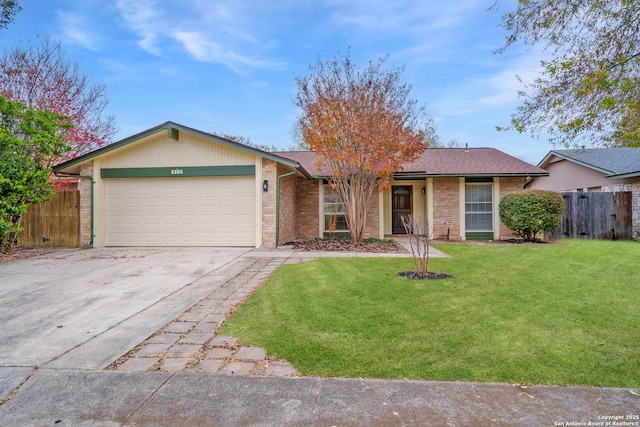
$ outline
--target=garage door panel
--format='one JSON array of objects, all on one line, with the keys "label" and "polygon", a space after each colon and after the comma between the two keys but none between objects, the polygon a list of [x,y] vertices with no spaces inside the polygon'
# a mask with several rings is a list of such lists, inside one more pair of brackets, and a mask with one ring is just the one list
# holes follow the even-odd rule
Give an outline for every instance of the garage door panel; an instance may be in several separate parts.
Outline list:
[{"label": "garage door panel", "polygon": [[110,246],[253,246],[255,242],[255,188],[253,176],[241,177],[171,178],[136,179],[121,179],[105,180],[105,245]]}]

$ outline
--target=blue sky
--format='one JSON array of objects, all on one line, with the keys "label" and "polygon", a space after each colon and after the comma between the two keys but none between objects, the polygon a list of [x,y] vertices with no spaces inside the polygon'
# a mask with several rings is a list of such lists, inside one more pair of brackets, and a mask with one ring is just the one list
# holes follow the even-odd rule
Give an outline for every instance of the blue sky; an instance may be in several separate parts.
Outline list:
[{"label": "blue sky", "polygon": [[293,145],[290,132],[299,112],[293,103],[296,92],[295,77],[306,75],[309,65],[350,49],[353,60],[360,65],[389,53],[391,63],[405,66],[404,80],[413,86],[412,97],[425,104],[443,142],[453,139],[473,147],[494,147],[536,165],[552,147],[544,139],[538,140],[512,131],[497,132],[495,125],[506,125],[518,105],[517,92],[524,88],[515,75],[531,81],[539,67],[540,53],[519,45],[498,56],[493,52],[503,44],[506,33],[499,26],[501,15],[515,7],[515,0],[501,0],[499,11],[489,10],[494,0],[416,1],[363,0],[284,0],[278,1],[240,0],[231,1],[195,0],[21,0],[22,10],[8,29],[0,31],[0,46],[4,51],[19,41],[38,44],[38,37],[50,36],[61,39],[65,52],[76,57],[82,70],[96,83],[106,84],[110,102],[108,112],[114,116],[119,130],[114,140],[119,140],[169,120],[207,132],[241,135],[258,144],[274,145],[286,149]]}]

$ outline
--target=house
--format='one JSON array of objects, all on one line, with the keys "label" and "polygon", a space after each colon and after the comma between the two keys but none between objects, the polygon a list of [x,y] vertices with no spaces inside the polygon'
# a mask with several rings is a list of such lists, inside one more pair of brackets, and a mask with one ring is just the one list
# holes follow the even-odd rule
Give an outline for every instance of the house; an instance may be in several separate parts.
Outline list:
[{"label": "house", "polygon": [[562,150],[551,150],[537,166],[550,172],[548,176],[534,177],[525,185],[527,189],[542,189],[561,192],[570,191],[633,191],[633,187],[640,185],[640,149],[625,147],[615,147],[611,148],[605,148]]},{"label": "house", "polygon": [[[148,130],[56,166],[54,170],[57,175],[79,177],[81,246],[230,246],[273,247],[288,241],[321,237],[327,230],[330,218],[335,215],[339,232],[347,229],[336,194],[327,183],[328,174],[320,170],[314,152],[292,152],[270,153],[172,122],[167,122]],[[499,221],[498,202],[504,194],[522,189],[527,178],[548,175],[543,170],[492,148],[428,149],[416,160],[394,174],[389,190],[381,189],[369,211],[366,235],[378,238],[404,232],[398,219],[404,214],[413,214],[417,219],[429,221],[435,238],[455,240],[508,238],[512,233]]]},{"label": "house", "polygon": [[613,147],[607,148],[560,150],[551,150],[537,166],[550,172],[548,176],[532,177],[526,185],[527,189],[541,189],[562,192],[580,191],[587,192],[614,192],[627,191],[631,192],[631,200],[632,234],[634,238],[640,238],[640,149],[627,147]]}]

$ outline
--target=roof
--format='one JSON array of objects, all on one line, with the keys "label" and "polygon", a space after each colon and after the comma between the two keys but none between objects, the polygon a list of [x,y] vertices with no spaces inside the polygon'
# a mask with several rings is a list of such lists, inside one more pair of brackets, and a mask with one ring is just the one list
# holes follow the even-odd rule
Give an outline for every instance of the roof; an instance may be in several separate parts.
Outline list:
[{"label": "roof", "polygon": [[[193,134],[209,140],[247,152],[299,169],[300,164],[290,159],[286,158],[243,144],[209,133],[197,130],[168,120],[167,122],[103,147],[57,165],[52,169],[56,172],[62,172],[80,164],[119,148],[161,131],[167,131],[169,138],[177,139],[177,132],[181,131]],[[308,176],[307,171],[301,169],[301,172]]]},{"label": "roof", "polygon": [[[493,148],[427,148],[416,161],[404,164],[402,170],[393,174],[397,178],[416,178],[446,176],[544,176],[549,175],[546,171]],[[161,131],[167,131],[169,138],[178,139],[178,132],[187,132],[218,143],[260,156],[297,169],[307,177],[324,178],[331,175],[327,170],[321,170],[318,165],[318,157],[313,151],[294,151],[270,153],[262,150],[173,122],[168,121],[164,123],[122,140],[57,165],[53,168],[55,172],[70,173],[77,173],[80,164]]]},{"label": "roof", "polygon": [[[394,174],[395,178],[408,177],[474,176],[548,176],[546,171],[496,149],[492,148],[427,148],[417,160],[403,165],[403,169]],[[318,157],[314,152],[308,151],[291,151],[274,153],[297,162],[311,175],[315,177],[325,177],[329,176],[328,172],[318,168]]]},{"label": "roof", "polygon": [[636,176],[640,176],[640,149],[627,147],[612,147],[608,148],[577,149],[569,150],[553,150],[548,153],[538,166],[543,168],[547,166],[554,156],[603,173],[606,178],[628,178]]}]

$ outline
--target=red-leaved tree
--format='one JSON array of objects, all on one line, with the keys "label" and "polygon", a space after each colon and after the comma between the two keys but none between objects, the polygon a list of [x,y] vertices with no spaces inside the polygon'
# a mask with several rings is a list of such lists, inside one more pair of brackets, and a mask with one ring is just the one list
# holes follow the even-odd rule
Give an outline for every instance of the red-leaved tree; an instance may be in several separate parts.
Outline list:
[{"label": "red-leaved tree", "polygon": [[326,62],[320,60],[310,68],[310,75],[297,79],[298,93],[294,103],[303,110],[298,124],[304,141],[318,155],[321,165],[328,169],[331,184],[336,188],[342,204],[349,231],[355,243],[360,244],[363,240],[368,208],[381,185],[387,185],[393,173],[401,169],[403,163],[416,159],[426,147],[425,140],[429,121],[425,120],[424,107],[418,106],[417,101],[409,98],[411,86],[401,81],[402,68],[385,67],[388,57],[369,62],[366,67],[359,69],[351,60],[349,52]]},{"label": "red-leaved tree", "polygon": [[73,158],[109,143],[116,131],[113,117],[105,114],[105,109],[108,104],[105,86],[91,83],[89,77],[80,70],[77,60],[69,58],[62,49],[60,42],[54,42],[45,37],[39,46],[17,44],[13,49],[6,51],[0,59],[0,92],[9,99],[20,102],[32,108],[50,111],[68,118],[73,127],[66,132],[64,142],[72,148],[63,158],[50,159],[52,163]]}]

